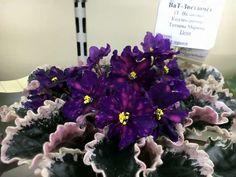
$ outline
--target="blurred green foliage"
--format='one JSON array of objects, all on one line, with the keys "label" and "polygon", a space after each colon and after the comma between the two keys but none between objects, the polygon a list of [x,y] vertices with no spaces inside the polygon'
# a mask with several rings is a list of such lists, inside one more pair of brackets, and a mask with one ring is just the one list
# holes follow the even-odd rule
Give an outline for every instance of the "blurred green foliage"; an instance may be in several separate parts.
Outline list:
[{"label": "blurred green foliage", "polygon": [[227,79],[226,78],[226,83],[231,92],[234,94],[234,98],[236,98],[236,75],[232,76],[231,78]]}]

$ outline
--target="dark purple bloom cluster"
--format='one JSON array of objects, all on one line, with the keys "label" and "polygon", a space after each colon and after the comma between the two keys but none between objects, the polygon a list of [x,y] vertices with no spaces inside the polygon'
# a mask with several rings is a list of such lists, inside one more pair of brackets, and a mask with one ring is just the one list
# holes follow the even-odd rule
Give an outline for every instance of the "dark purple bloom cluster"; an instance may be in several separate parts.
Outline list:
[{"label": "dark purple bloom cluster", "polygon": [[[42,104],[45,95],[49,98],[62,97],[66,102],[62,109],[64,116],[70,121],[75,121],[82,115],[93,113],[95,116],[95,126],[100,129],[106,128],[108,138],[113,138],[119,140],[119,148],[122,149],[135,142],[137,139],[151,135],[155,137],[166,135],[173,141],[177,141],[178,137],[175,124],[183,122],[187,115],[186,110],[181,110],[177,103],[185,99],[189,96],[189,92],[184,81],[181,78],[181,71],[174,56],[178,53],[171,48],[170,41],[160,34],[154,35],[148,32],[145,37],[142,44],[143,50],[140,50],[136,45],[133,49],[131,46],[126,46],[120,55],[116,50],[111,54],[110,65],[101,65],[100,60],[104,57],[108,56],[111,50],[109,45],[104,48],[91,47],[86,66],[73,68],[68,68],[63,71],[53,66],[49,71],[41,70],[36,74],[36,78],[40,83],[40,87],[31,93],[32,99],[36,107]],[[61,96],[66,94],[66,98]]]},{"label": "dark purple bloom cluster", "polygon": [[27,95],[28,101],[24,103],[23,104],[24,108],[36,112],[38,107],[43,105],[45,100],[53,100],[53,101],[57,98],[61,98],[65,100],[72,96],[71,95],[67,84],[67,80],[74,77],[78,77],[81,73],[82,68],[78,67],[74,67],[68,68],[63,71],[63,70],[54,66],[52,66],[52,67],[44,69],[38,69],[31,74],[29,78],[31,78],[31,82],[33,80],[37,80],[40,84],[38,88],[31,90],[28,91],[28,97]]}]

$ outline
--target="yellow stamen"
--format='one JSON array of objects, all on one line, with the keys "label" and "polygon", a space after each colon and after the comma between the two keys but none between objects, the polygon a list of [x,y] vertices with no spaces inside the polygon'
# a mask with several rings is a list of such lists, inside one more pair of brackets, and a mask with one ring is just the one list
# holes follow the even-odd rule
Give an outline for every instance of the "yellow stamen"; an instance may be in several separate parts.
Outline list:
[{"label": "yellow stamen", "polygon": [[129,78],[132,80],[136,79],[137,77],[137,75],[135,71],[133,71],[129,74]]},{"label": "yellow stamen", "polygon": [[92,102],[93,100],[90,96],[86,95],[84,98],[84,104],[88,104]]},{"label": "yellow stamen", "polygon": [[54,77],[50,80],[54,82],[59,80],[58,79],[57,77],[56,77]]},{"label": "yellow stamen", "polygon": [[130,114],[129,112],[121,112],[119,115],[119,120],[121,124],[126,125],[129,118]]},{"label": "yellow stamen", "polygon": [[169,73],[169,69],[168,66],[165,65],[163,68],[165,73],[168,74]]},{"label": "yellow stamen", "polygon": [[164,114],[163,110],[161,109],[156,109],[155,114],[156,114],[156,118],[159,120],[161,120],[161,119]]},{"label": "yellow stamen", "polygon": [[151,52],[155,51],[154,50],[151,46],[149,50],[151,51],[149,52]]}]

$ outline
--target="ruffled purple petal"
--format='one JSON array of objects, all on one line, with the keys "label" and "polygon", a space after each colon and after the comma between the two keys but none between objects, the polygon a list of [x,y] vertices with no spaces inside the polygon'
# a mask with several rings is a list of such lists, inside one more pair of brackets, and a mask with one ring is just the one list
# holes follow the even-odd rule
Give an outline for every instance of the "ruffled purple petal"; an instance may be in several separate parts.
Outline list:
[{"label": "ruffled purple petal", "polygon": [[188,113],[184,111],[174,110],[166,110],[164,116],[162,117],[170,120],[175,123],[179,123],[183,122],[183,121],[188,115]]},{"label": "ruffled purple petal", "polygon": [[81,78],[74,80],[76,79],[69,79],[67,84],[70,89],[72,93],[72,95],[77,96],[82,94],[83,95],[90,95],[90,94],[95,92],[95,91],[98,87],[99,83],[99,79],[98,79],[96,74],[94,72],[87,70],[86,69],[83,73]]},{"label": "ruffled purple petal", "polygon": [[141,44],[143,48],[144,52],[150,52],[150,48],[155,49],[156,47],[157,39],[159,42],[159,37],[161,36],[157,36],[156,39],[151,32],[147,32],[145,38],[144,37],[144,42],[141,43]]},{"label": "ruffled purple petal", "polygon": [[70,121],[75,122],[78,116],[83,115],[81,114],[85,114],[89,112],[90,107],[85,107],[87,106],[83,104],[83,100],[71,100],[73,101],[69,101],[64,104],[62,111],[64,116]]},{"label": "ruffled purple petal", "polygon": [[108,114],[115,115],[113,114],[118,114],[122,111],[123,111],[122,109],[123,107],[120,102],[116,97],[110,96],[109,97],[105,97],[100,100],[98,105],[98,109],[102,111],[100,112],[104,112]]},{"label": "ruffled purple petal", "polygon": [[152,64],[151,59],[144,59],[143,61],[137,62],[137,66],[136,66],[135,70],[138,74],[142,74],[148,71],[151,67],[151,62]]},{"label": "ruffled purple petal", "polygon": [[92,47],[90,47],[89,52],[89,56],[87,60],[87,64],[91,69],[94,65],[98,64],[101,59],[106,56],[110,53],[111,49],[109,44],[107,44],[106,48],[102,47],[100,49],[94,46]]},{"label": "ruffled purple petal", "polygon": [[119,76],[127,76],[128,72],[129,74],[129,69],[126,64],[126,61],[119,56],[118,55],[116,50],[115,52],[114,50],[113,55],[111,58],[111,74],[113,74]]},{"label": "ruffled purple petal", "polygon": [[139,138],[144,137],[151,135],[154,129],[157,125],[155,119],[153,119],[152,115],[148,114],[150,115],[139,116],[141,117],[136,116],[132,119],[131,126],[132,126],[134,130],[135,129],[137,133],[137,137]]},{"label": "ruffled purple petal", "polygon": [[160,124],[161,124],[160,133],[165,135],[170,138],[170,140],[174,141],[172,142],[177,142],[179,138],[179,136],[177,132],[174,124],[172,123],[167,119],[161,119]]},{"label": "ruffled purple petal", "polygon": [[179,101],[183,100],[185,98],[189,95],[189,93],[188,89],[187,89],[184,81],[176,80],[175,81],[171,81],[171,83],[167,83],[161,82],[152,87],[149,91],[149,96],[152,100],[153,101],[153,105],[158,107],[161,108],[166,108],[174,104]]},{"label": "ruffled purple petal", "polygon": [[133,127],[123,126],[121,129],[121,133],[120,137],[119,148],[122,149],[123,149],[127,147],[136,141],[137,137],[137,133],[136,131]]},{"label": "ruffled purple petal", "polygon": [[24,108],[28,110],[33,110],[31,111],[37,112],[37,109],[41,106],[43,105],[45,100],[53,100],[53,98],[48,95],[32,95],[27,98],[30,100],[24,103],[23,104]]},{"label": "ruffled purple petal", "polygon": [[178,65],[177,60],[178,59],[172,59],[174,60],[170,60],[167,65],[168,69],[169,67],[169,72],[166,74],[172,76],[174,78],[179,78],[181,73],[181,71]]},{"label": "ruffled purple petal", "polygon": [[114,117],[111,113],[110,115],[105,113],[106,112],[101,112],[97,114],[96,117],[96,126],[97,128],[101,128],[101,129],[108,125],[109,125],[115,122]]}]

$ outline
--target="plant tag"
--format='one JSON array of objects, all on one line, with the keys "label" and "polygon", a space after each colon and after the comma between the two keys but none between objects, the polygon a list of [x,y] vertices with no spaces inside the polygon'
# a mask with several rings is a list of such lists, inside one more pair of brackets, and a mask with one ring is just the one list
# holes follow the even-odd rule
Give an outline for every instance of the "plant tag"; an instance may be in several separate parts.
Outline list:
[{"label": "plant tag", "polygon": [[156,26],[155,31],[156,33],[160,33],[167,37],[171,39],[173,46],[189,48],[198,49],[209,50],[214,46],[217,34],[217,32],[223,10],[224,0],[160,0],[159,3],[158,13]]}]

